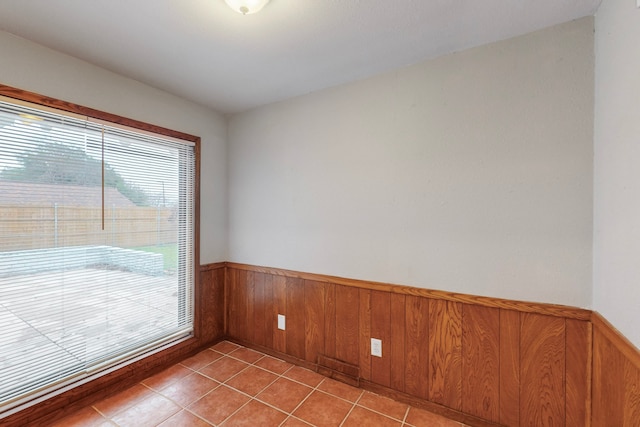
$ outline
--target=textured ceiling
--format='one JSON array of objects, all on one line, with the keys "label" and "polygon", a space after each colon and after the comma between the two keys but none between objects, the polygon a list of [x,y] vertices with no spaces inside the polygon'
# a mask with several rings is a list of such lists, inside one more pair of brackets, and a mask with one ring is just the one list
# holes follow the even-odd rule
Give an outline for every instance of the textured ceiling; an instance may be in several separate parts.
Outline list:
[{"label": "textured ceiling", "polygon": [[243,16],[230,10],[222,0],[0,0],[0,29],[73,56],[225,113],[233,113],[366,77],[448,53],[522,34],[594,13],[601,0],[273,0],[258,14]]}]

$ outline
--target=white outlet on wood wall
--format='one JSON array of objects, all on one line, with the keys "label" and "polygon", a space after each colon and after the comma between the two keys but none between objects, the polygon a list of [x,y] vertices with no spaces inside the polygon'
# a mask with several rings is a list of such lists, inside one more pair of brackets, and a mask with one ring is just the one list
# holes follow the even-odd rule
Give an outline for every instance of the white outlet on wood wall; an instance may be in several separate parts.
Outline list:
[{"label": "white outlet on wood wall", "polygon": [[378,357],[382,357],[382,341],[379,339],[371,338],[371,355]]},{"label": "white outlet on wood wall", "polygon": [[277,321],[277,325],[278,329],[283,330],[285,330],[285,316],[280,314],[278,314]]}]

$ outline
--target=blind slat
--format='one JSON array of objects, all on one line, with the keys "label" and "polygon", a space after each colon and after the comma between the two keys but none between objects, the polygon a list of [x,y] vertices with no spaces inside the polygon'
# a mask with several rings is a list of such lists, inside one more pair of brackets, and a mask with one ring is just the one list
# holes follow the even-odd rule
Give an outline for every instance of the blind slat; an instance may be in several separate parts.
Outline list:
[{"label": "blind slat", "polygon": [[[0,414],[32,395],[114,364],[172,340],[189,335],[193,329],[193,206],[195,171],[194,147],[192,143],[116,126],[0,100],[0,379]],[[102,132],[104,128],[105,175],[102,183]],[[102,184],[106,193],[102,210]]]}]

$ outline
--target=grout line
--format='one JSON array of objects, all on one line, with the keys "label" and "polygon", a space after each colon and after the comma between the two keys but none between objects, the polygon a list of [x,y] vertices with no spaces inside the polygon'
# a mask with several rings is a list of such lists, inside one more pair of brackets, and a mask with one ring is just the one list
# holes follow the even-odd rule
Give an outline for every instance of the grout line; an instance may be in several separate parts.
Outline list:
[{"label": "grout line", "polygon": [[[296,365],[289,363],[277,358],[264,354],[263,353],[263,357],[262,357],[251,364],[257,368],[258,368],[279,376],[281,376],[285,373],[287,372]],[[257,363],[263,360],[267,359],[267,358],[275,360],[290,366],[281,373],[280,373],[273,371],[261,366],[257,365]]]},{"label": "grout line", "polygon": [[359,397],[353,402],[352,406],[340,424],[340,427],[344,426],[343,425],[349,417],[355,408],[357,404],[357,402],[359,402],[363,395],[363,393],[361,393]]},{"label": "grout line", "polygon": [[[255,394],[255,396],[252,396],[245,392],[232,386],[228,385],[226,381],[223,384],[230,388],[248,396],[252,398],[252,399],[256,396],[264,391],[265,389],[269,387],[279,379],[279,376],[275,376],[277,377],[261,389]],[[244,370],[232,377],[227,380],[228,381],[234,378],[242,372],[244,371]],[[245,368],[245,370],[247,369],[249,368]]]},{"label": "grout line", "polygon": [[[222,381],[218,380],[221,384],[225,384],[229,381],[233,379],[237,376],[242,373],[250,367],[252,365],[247,364],[247,366],[246,366],[239,371],[227,378],[226,380]],[[235,360],[237,360],[236,358]],[[244,363],[246,363],[245,361]]]},{"label": "grout line", "polygon": [[161,425],[163,423],[174,416],[180,412],[184,408],[180,405],[178,405],[178,411],[175,411],[177,412],[171,414],[165,418],[159,421],[156,425],[157,426]]},{"label": "grout line", "polygon": [[316,391],[322,391],[317,388],[323,383],[324,379],[318,383],[315,387],[312,387],[307,384],[305,384],[285,376],[283,375],[285,374],[295,367],[295,365],[291,367],[281,375],[282,377],[297,383],[300,384],[304,385],[307,387],[311,388],[311,390],[298,404],[298,405],[293,408],[290,413],[290,416],[293,416],[294,412],[303,405],[312,394]]},{"label": "grout line", "polygon": [[[207,378],[217,382],[221,384],[225,384],[225,383],[241,373],[250,367],[251,365],[247,364],[247,366],[242,369],[234,374],[230,377],[223,381],[221,381],[206,374],[202,372],[199,371],[195,371],[201,375],[205,376]],[[222,360],[224,357],[213,362],[211,363],[215,363]],[[233,359],[236,360],[238,359]]]},{"label": "grout line", "polygon": [[280,427],[290,419],[293,419],[311,427],[316,427],[316,426],[304,420],[293,415],[290,415],[278,425]]},{"label": "grout line", "polygon": [[[205,377],[215,381],[218,385],[195,401],[190,403],[189,406],[203,398],[215,390],[224,385],[228,388],[238,392],[250,398],[251,399],[226,418],[229,418],[252,400],[255,400],[272,408],[289,416],[289,414],[281,409],[274,406],[257,398],[258,394],[262,393],[265,389],[269,387],[279,379],[283,377],[283,375],[251,364],[223,382],[214,379],[202,373],[198,372]],[[225,383],[230,380],[248,368],[250,366],[254,366],[276,376],[274,380],[258,392],[255,397],[250,395]],[[268,356],[264,354],[256,363],[266,357]],[[187,409],[187,407],[182,407],[195,415],[192,411]],[[214,363],[223,358],[221,358],[211,363]],[[292,366],[285,371],[286,372],[294,366]],[[228,354],[223,354],[224,358]],[[205,419],[199,416],[197,416],[200,418]],[[209,421],[205,420],[206,421],[211,424]]]},{"label": "grout line", "polygon": [[[124,412],[137,405],[138,404],[131,404],[130,401],[132,399],[127,399],[125,406],[119,410],[112,414],[112,416],[108,416],[96,408],[95,404],[90,406],[101,415],[116,426],[118,425],[112,418],[118,415],[123,412]],[[120,392],[111,395],[95,403],[99,403],[103,401],[112,397],[116,396],[122,392],[134,387],[137,385],[140,385],[155,394],[158,394],[158,392],[145,384],[139,382]],[[140,403],[148,399],[151,396],[147,396],[138,402]]]},{"label": "grout line", "polygon": [[[360,394],[356,400],[354,401],[349,400],[342,397],[318,388],[330,378],[323,378],[315,387],[311,387],[310,385],[289,377],[286,377],[285,374],[296,367],[296,365],[291,366],[280,375],[254,364],[265,357],[269,357],[271,356],[265,355],[251,365],[273,374],[278,375],[278,377],[268,385],[258,392],[255,397],[249,395],[226,384],[226,382],[232,379],[241,372],[231,377],[222,384],[252,398],[252,399],[264,404],[277,410],[285,413],[289,416],[294,416],[292,415],[309,397],[315,391],[316,391],[341,400],[352,405],[352,407],[345,417],[345,421],[356,406],[358,406],[395,421],[404,422],[387,414],[379,412],[375,410],[358,404],[364,395],[366,390],[360,390]],[[283,378],[312,389],[310,393],[289,413],[287,413],[281,409],[259,399],[260,398],[256,397],[280,378]],[[246,364],[247,362],[236,358]],[[357,391],[359,389],[354,387]],[[306,369],[305,367],[300,369]],[[250,402],[247,402],[244,406]]]},{"label": "grout line", "polygon": [[186,368],[189,369],[194,372],[199,373],[201,369],[203,369],[211,364],[216,362],[224,357],[226,355],[216,352],[217,353],[221,356],[220,357],[200,367],[196,368],[194,368],[184,365],[181,362],[180,364]]},{"label": "grout line", "polygon": [[110,418],[105,415],[107,414],[105,414],[99,410],[93,405],[91,405],[92,410],[93,409],[102,416],[108,420],[110,420]]},{"label": "grout line", "polygon": [[239,393],[249,397],[249,400],[226,418],[223,420],[221,424],[223,423],[238,412],[245,406],[252,402],[252,401],[256,401],[272,408],[284,414],[288,417],[290,414],[283,410],[272,405],[257,399],[257,395],[264,391],[264,390],[272,385],[276,381],[281,377],[278,377],[258,392],[256,396],[252,396],[240,390],[226,384],[222,384],[232,390]]},{"label": "grout line", "polygon": [[[237,413],[243,408],[249,404],[253,399],[250,398],[250,399],[239,407],[220,422],[219,425],[221,425],[225,423],[226,421],[232,417]],[[231,389],[234,390],[236,389]]]},{"label": "grout line", "polygon": [[185,407],[184,406],[182,410],[189,413],[194,416],[200,419],[210,425],[214,426],[216,425],[196,413]]},{"label": "grout line", "polygon": [[[182,410],[185,409],[183,405],[175,401],[167,396],[163,394],[158,390],[156,390],[141,382],[137,383],[148,389],[155,395],[168,400],[176,405],[179,409],[179,410],[158,422],[157,425],[161,424],[178,413]],[[135,407],[149,399],[155,396],[147,396],[137,403],[133,405],[129,406],[125,409],[114,414],[114,417]],[[113,420],[113,417],[110,418],[105,416],[107,420],[116,426],[119,426],[119,424]],[[168,388],[170,385],[179,381],[186,377],[183,377],[175,381],[174,381],[164,388]]]},{"label": "grout line", "polygon": [[[223,385],[230,389],[249,397],[249,400],[226,418],[222,421],[225,421],[239,411],[253,400],[258,400],[247,394],[226,384],[226,382],[234,378],[254,364],[250,364],[243,360],[231,357],[232,359],[240,361],[247,364],[247,366],[223,382],[217,380],[206,375],[199,371],[188,367],[179,362],[172,366],[179,365],[191,371],[189,374],[167,384],[168,388],[172,383],[176,383],[190,375],[197,373],[217,383],[215,387],[186,406],[161,393],[162,392],[151,387],[141,381],[137,383],[144,387],[156,395],[158,395],[172,402],[180,409],[175,413],[162,420],[160,423],[164,422],[178,413],[183,410],[201,419],[209,424],[214,425],[210,421],[203,418],[186,407],[192,405]],[[107,421],[117,426],[119,425],[110,417],[100,411],[93,405],[90,406],[94,410]],[[255,367],[276,375],[275,379],[260,390],[256,395],[260,393],[270,386],[282,376],[257,366]],[[223,356],[200,368],[201,369],[222,359],[229,354],[217,352]],[[113,414],[115,416],[137,405],[132,404]],[[268,405],[281,412],[288,416],[287,413],[278,408]],[[231,353],[239,349],[239,347],[229,352]],[[142,402],[152,396],[149,396],[141,401]],[[264,356],[256,361],[261,360]],[[210,348],[209,350],[216,351]]]},{"label": "grout line", "polygon": [[[275,375],[282,375],[260,366],[259,366],[255,364],[264,358],[265,357],[262,357],[254,362],[253,363],[249,363],[241,359],[230,357],[233,358],[235,360],[241,361],[241,362],[249,364],[249,365],[261,370],[262,370]],[[287,371],[289,370],[288,368]]]},{"label": "grout line", "polygon": [[[201,396],[190,402],[186,404],[180,403],[161,393],[160,394],[180,407],[182,411],[185,411],[198,418],[210,425],[215,427],[215,424],[196,413],[189,408],[190,406],[199,401],[223,385],[220,381],[214,379],[202,373],[198,370],[196,370],[193,372],[199,374],[208,379],[212,381],[217,384],[213,388]],[[222,355],[222,357],[198,369],[202,369],[223,358],[226,355],[219,352],[217,352]],[[172,415],[173,416],[180,412],[179,410],[176,414]]]},{"label": "grout line", "polygon": [[[119,425],[109,417],[105,414],[100,411],[92,405],[91,408],[99,414],[105,419],[105,421],[117,427],[119,427]],[[113,414],[116,415],[118,414]]]},{"label": "grout line", "polygon": [[[312,386],[310,385],[290,377],[285,376],[286,373],[290,371],[296,367],[296,365],[291,366],[291,367],[281,374],[283,377],[289,380],[294,382],[316,390],[319,386],[324,381],[324,377],[316,386]],[[305,368],[300,367],[298,368],[304,369],[310,372],[315,373]],[[317,390],[320,391],[322,390]]]},{"label": "grout line", "polygon": [[265,404],[266,405],[285,413],[289,416],[293,416],[293,412],[312,394],[315,389],[310,386],[291,379],[283,375],[295,366],[291,366],[290,368],[285,371],[281,374],[273,373],[278,376],[269,386],[277,381],[282,378],[304,386],[311,389],[311,390],[299,404],[290,411],[292,412],[287,412],[281,409],[276,407],[273,405],[258,398],[257,396],[264,391],[267,387],[259,392],[261,393],[256,394],[255,400]]},{"label": "grout line", "polygon": [[407,422],[408,415],[411,408],[411,404],[410,406],[409,404],[406,410],[405,414],[402,421],[402,425],[404,426]]},{"label": "grout line", "polygon": [[[349,400],[331,393],[330,392],[319,389],[316,390],[319,392],[325,394],[329,396],[334,397],[347,403],[352,404],[353,404],[361,398],[362,394],[354,401]],[[320,386],[321,382],[318,386]]]},{"label": "grout line", "polygon": [[226,352],[221,351],[221,350],[214,349],[215,345],[207,348],[209,349],[220,353],[224,355],[227,355],[240,348],[242,347],[227,341],[223,341],[220,343],[224,343],[231,344],[236,347],[233,350]]},{"label": "grout line", "polygon": [[[405,421],[398,418],[396,418],[390,415],[376,410],[366,406],[360,404],[356,404],[356,406],[357,406],[368,411],[373,412],[377,414],[398,422],[402,423]],[[407,413],[405,413],[404,417],[406,418]]]},{"label": "grout line", "polygon": [[[351,404],[351,407],[339,425],[343,425],[357,406],[395,421],[400,422],[401,426],[408,427],[413,426],[406,421],[412,406],[408,405],[402,420],[368,407],[359,404],[367,391],[361,389],[358,397],[354,402],[319,388],[331,378],[324,377],[315,387],[285,375],[298,366],[292,364],[281,374],[255,364],[268,357],[285,363],[289,363],[275,357],[253,350],[252,351],[263,355],[253,363],[231,356],[231,353],[246,347],[239,346],[228,353],[220,352],[211,348],[206,349],[218,353],[221,357],[197,369],[190,368],[179,362],[175,364],[193,371],[186,376],[169,383],[167,387],[182,380],[188,376],[197,373],[217,383],[213,388],[203,395],[186,405],[180,403],[163,394],[160,390],[156,390],[141,381],[137,383],[153,393],[169,400],[178,406],[180,410],[161,421],[164,422],[183,410],[211,425],[215,425],[188,408],[222,386],[250,398],[224,419],[220,424],[224,423],[253,401],[257,402],[286,415],[280,426],[290,419],[294,419],[313,427],[313,424],[293,415],[316,391]],[[281,378],[291,381],[310,389],[307,395],[289,412],[275,406],[258,398],[258,396]],[[246,393],[229,385],[228,382],[247,370],[251,366],[271,374],[276,377],[253,396]],[[199,371],[212,364],[224,359],[224,356],[248,365],[222,382]],[[97,409],[94,405],[90,405],[94,410],[112,424],[118,426],[115,421]],[[137,405],[133,404],[114,414],[115,416]],[[297,367],[306,371],[314,372],[302,367]],[[356,390],[360,388],[350,386]],[[151,396],[149,396],[141,401],[142,402]]]},{"label": "grout line", "polygon": [[201,396],[197,398],[193,401],[185,405],[179,402],[164,394],[160,391],[155,393],[159,394],[163,397],[169,400],[177,405],[182,408],[185,409],[189,406],[200,400],[212,392],[217,389],[223,384],[216,380],[214,380],[204,375],[201,375],[206,378],[211,380],[217,384],[210,390]]},{"label": "grout line", "polygon": [[[249,364],[248,366],[231,377],[221,384],[232,390],[249,397],[249,400],[242,405],[238,408],[221,422],[221,424],[225,422],[234,415],[247,405],[253,401],[265,404],[270,407],[274,409],[287,415],[286,419],[290,414],[286,412],[281,409],[262,401],[256,397],[274,383],[282,376],[275,373],[262,368],[253,364]],[[256,368],[261,369],[272,374],[277,377],[261,389],[253,396],[252,396],[241,390],[231,386],[226,383],[231,380],[249,368],[250,366],[254,366]],[[256,361],[256,362],[262,359],[262,357]]]}]

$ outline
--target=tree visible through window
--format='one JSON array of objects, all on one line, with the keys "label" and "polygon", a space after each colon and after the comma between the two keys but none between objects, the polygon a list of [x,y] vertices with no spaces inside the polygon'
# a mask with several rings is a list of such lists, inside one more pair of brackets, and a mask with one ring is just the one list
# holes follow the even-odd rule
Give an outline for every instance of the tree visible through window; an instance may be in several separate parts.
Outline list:
[{"label": "tree visible through window", "polygon": [[193,330],[195,149],[192,143],[2,100],[0,104],[0,412],[61,384],[67,383],[191,334]]},{"label": "tree visible through window", "polygon": [[[102,164],[100,158],[95,158],[88,154],[86,150],[61,142],[51,142],[43,141],[35,144],[31,150],[20,154],[16,156],[17,165],[5,168],[0,172],[0,180],[7,181],[51,183],[65,185],[102,186]],[[115,189],[132,202],[139,206],[148,206],[151,201],[146,191],[134,183],[126,180],[110,164],[105,163],[104,186]],[[155,204],[164,200],[156,198]]]}]

